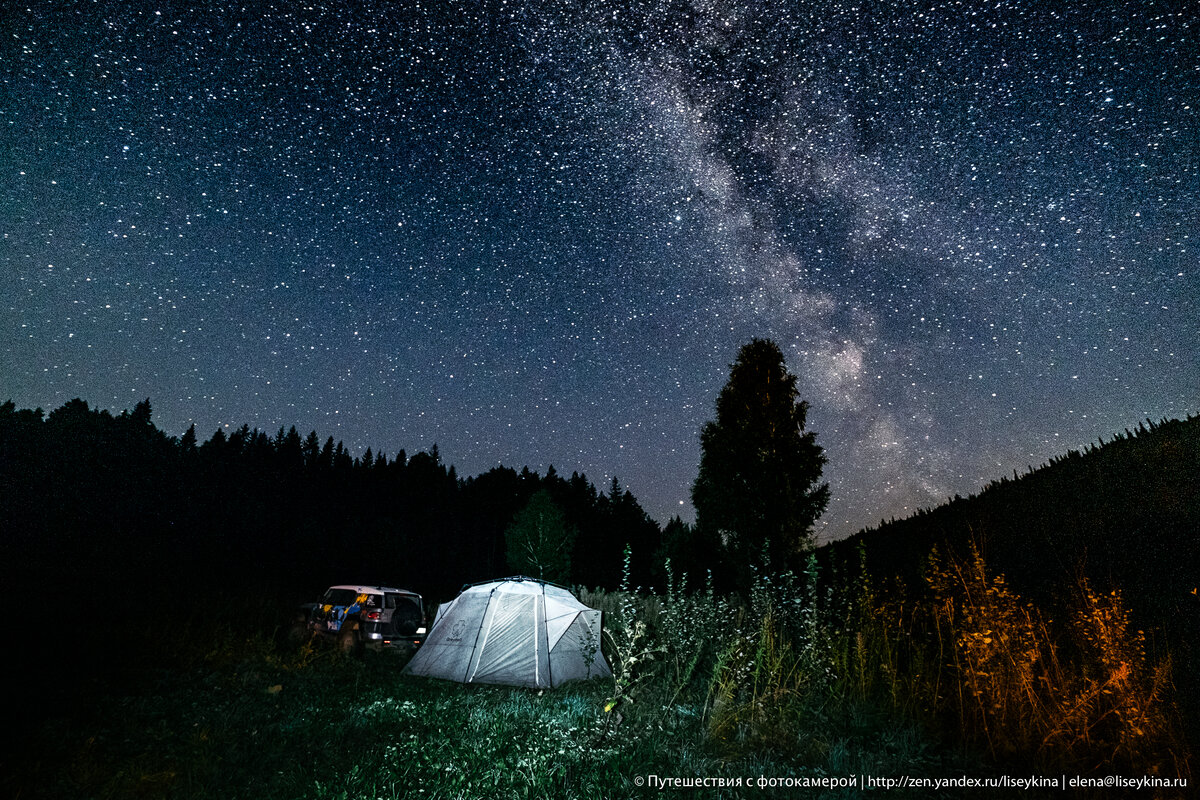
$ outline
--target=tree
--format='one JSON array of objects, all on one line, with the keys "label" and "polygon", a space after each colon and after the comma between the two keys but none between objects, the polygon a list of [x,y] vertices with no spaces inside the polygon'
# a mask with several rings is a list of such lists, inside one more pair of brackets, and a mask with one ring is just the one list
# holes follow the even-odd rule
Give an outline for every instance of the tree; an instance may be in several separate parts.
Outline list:
[{"label": "tree", "polygon": [[698,527],[684,522],[678,515],[671,519],[662,531],[660,544],[654,556],[656,586],[665,586],[667,578],[665,568],[669,560],[674,584],[677,589],[684,585],[685,578],[687,590],[692,592],[704,589],[711,573],[714,581],[725,578],[722,562],[721,544],[714,531],[710,530],[701,531]]},{"label": "tree", "polygon": [[305,440],[302,449],[304,465],[310,470],[314,470],[318,467],[321,449],[321,444],[318,435],[315,430],[311,430]]},{"label": "tree", "polygon": [[716,403],[716,419],[705,424],[701,432],[702,462],[691,492],[699,530],[719,535],[739,588],[748,589],[752,565],[773,572],[797,565],[797,557],[811,546],[812,525],[829,503],[829,484],[819,482],[826,458],[813,433],[805,430],[808,403],[798,400],[797,378],[787,371],[781,350],[773,341],[757,338],[742,347]]},{"label": "tree", "polygon": [[540,489],[532,497],[523,510],[519,512],[505,532],[508,567],[518,573],[554,582],[566,582],[570,574],[571,553],[576,536],[575,528],[567,524],[562,511],[555,503],[546,489]]},{"label": "tree", "polygon": [[275,450],[280,461],[286,469],[298,471],[304,466],[304,449],[303,441],[294,425],[287,430],[286,435],[281,427],[275,441]]},{"label": "tree", "polygon": [[142,426],[148,426],[151,424],[152,410],[150,399],[146,399],[136,404],[133,412],[128,416],[132,421]]},{"label": "tree", "polygon": [[195,453],[197,449],[197,440],[194,422],[180,439],[180,451],[189,456]]}]

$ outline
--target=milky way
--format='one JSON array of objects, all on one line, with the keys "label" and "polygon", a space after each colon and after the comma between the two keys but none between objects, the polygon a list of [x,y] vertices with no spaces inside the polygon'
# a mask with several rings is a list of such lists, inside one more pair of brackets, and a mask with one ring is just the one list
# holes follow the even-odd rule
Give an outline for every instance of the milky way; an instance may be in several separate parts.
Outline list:
[{"label": "milky way", "polygon": [[438,448],[465,475],[503,464],[584,472],[599,485],[617,474],[656,518],[693,517],[688,493],[699,463],[698,435],[739,347],[757,335],[779,341],[810,407],[834,496],[819,533],[828,538],[941,500],[1149,418],[1200,412],[1200,156],[1200,24],[1184,3],[972,3],[522,2],[211,6],[131,2],[42,4],[4,12],[0,27],[0,396],[51,409],[76,396],[118,412],[150,396],[158,426],[178,436],[193,422],[203,440],[220,426],[291,427],[343,439],[354,451]]}]

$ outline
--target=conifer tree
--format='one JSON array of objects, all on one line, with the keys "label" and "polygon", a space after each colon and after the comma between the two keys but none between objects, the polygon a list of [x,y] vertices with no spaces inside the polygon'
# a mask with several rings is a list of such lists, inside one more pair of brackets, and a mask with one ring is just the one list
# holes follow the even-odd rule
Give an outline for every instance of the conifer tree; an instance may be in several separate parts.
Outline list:
[{"label": "conifer tree", "polygon": [[303,458],[305,466],[311,470],[317,468],[321,450],[321,445],[318,435],[314,429],[308,435],[304,441],[303,448]]},{"label": "conifer tree", "polygon": [[197,440],[194,423],[192,424],[184,434],[180,441],[180,451],[189,456],[197,451]]},{"label": "conifer tree", "polygon": [[752,566],[776,572],[797,565],[797,557],[811,546],[812,526],[829,502],[829,484],[819,482],[826,458],[812,431],[805,431],[808,403],[799,400],[796,376],[787,371],[781,350],[772,340],[756,339],[742,347],[716,403],[716,419],[705,424],[701,432],[702,457],[698,476],[691,493],[701,531],[716,534],[724,546],[739,588],[748,588]]},{"label": "conifer tree", "polygon": [[540,489],[532,497],[523,510],[519,512],[505,533],[508,565],[514,572],[554,582],[566,583],[570,574],[571,554],[576,535],[575,529],[567,524],[563,513],[546,489]]}]

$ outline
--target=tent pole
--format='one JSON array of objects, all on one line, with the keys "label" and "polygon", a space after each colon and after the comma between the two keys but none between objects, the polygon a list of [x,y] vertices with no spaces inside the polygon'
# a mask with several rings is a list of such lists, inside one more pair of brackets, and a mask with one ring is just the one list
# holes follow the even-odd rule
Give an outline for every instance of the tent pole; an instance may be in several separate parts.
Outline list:
[{"label": "tent pole", "polygon": [[[546,638],[544,641],[545,649],[547,656],[547,668],[549,685],[552,690],[555,686],[553,679],[552,668],[552,657],[548,642],[548,622],[546,618],[545,586],[544,583],[541,587],[542,616],[543,622],[541,627],[542,633]],[[538,634],[535,629],[535,638]]]},{"label": "tent pole", "polygon": [[[479,627],[474,645],[472,649],[472,658],[468,659],[466,667],[464,668],[463,683],[468,683],[472,680],[466,676],[471,664],[471,660],[475,661],[477,671],[479,659],[481,655],[479,648],[479,636],[482,631],[484,619],[488,618],[488,612],[491,608],[492,597],[495,593],[498,587],[494,587],[489,593],[489,598],[487,603],[484,608],[484,613],[481,618]],[[475,676],[472,674],[471,679]]]}]

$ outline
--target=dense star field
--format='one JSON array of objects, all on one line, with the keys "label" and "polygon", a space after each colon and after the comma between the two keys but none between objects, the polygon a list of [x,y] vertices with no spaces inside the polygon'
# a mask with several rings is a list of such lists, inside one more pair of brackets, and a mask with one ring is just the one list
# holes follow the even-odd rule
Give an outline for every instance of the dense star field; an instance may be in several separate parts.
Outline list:
[{"label": "dense star field", "polygon": [[38,3],[0,15],[0,399],[51,409],[76,396],[118,412],[150,396],[157,425],[178,435],[194,422],[202,440],[220,426],[295,427],[344,440],[354,451],[438,448],[465,475],[499,464],[584,472],[599,486],[615,473],[657,519],[692,515],[689,490],[699,465],[699,434],[740,345],[759,335],[780,343],[826,453],[833,499],[818,532],[828,538],[931,504],[1139,421],[1200,411],[1200,145],[1200,21],[1187,3],[990,3],[519,2],[161,4],[136,1]]}]

